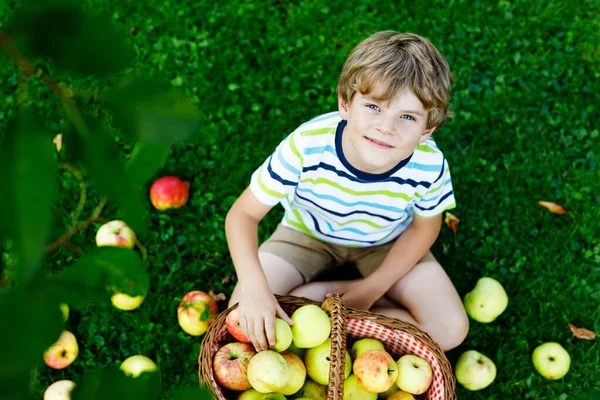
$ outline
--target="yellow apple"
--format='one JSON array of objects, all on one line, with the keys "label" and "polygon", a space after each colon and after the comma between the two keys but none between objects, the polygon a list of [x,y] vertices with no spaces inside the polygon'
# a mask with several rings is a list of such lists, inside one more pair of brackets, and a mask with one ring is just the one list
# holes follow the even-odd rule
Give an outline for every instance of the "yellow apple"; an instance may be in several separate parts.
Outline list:
[{"label": "yellow apple", "polygon": [[145,295],[141,295],[132,297],[124,293],[117,292],[111,296],[111,302],[116,308],[127,311],[133,310],[140,306],[143,301],[144,301]]},{"label": "yellow apple", "polygon": [[397,361],[398,369],[398,374],[396,384],[399,389],[414,394],[421,394],[426,392],[432,382],[433,376],[433,371],[428,361],[415,355],[410,354],[406,354]]},{"label": "yellow apple", "polygon": [[145,372],[153,372],[157,370],[156,364],[149,358],[145,356],[141,355],[135,355],[129,357],[122,362],[120,368],[126,375],[131,377],[136,378],[141,374]]},{"label": "yellow apple", "polygon": [[286,384],[282,389],[278,390],[278,392],[284,395],[292,395],[296,393],[301,389],[305,382],[306,376],[306,369],[304,364],[302,360],[295,354],[289,351],[285,351],[280,353],[284,358],[289,366],[290,372],[290,376]]},{"label": "yellow apple", "polygon": [[284,388],[290,376],[290,369],[284,357],[280,354],[272,350],[265,350],[256,354],[249,362],[247,373],[249,382],[253,388],[262,393],[276,392]]},{"label": "yellow apple", "polygon": [[329,317],[323,309],[315,305],[311,304],[302,306],[295,310],[291,317],[294,324],[291,326],[293,342],[296,347],[301,348],[311,348],[319,345],[329,338],[331,331],[331,322]]},{"label": "yellow apple", "polygon": [[61,380],[53,383],[48,387],[44,393],[44,400],[71,400],[71,392],[76,385],[73,381],[67,380]]},{"label": "yellow apple", "polygon": [[387,400],[415,400],[414,396],[411,394],[407,392],[399,390],[397,390],[393,392],[387,397]]},{"label": "yellow apple", "polygon": [[107,246],[127,248],[131,249],[134,247],[136,240],[136,235],[122,220],[113,220],[102,225],[98,230],[96,236],[96,243],[98,247]]},{"label": "yellow apple", "polygon": [[508,304],[508,298],[504,289],[500,283],[492,278],[484,277],[479,279],[473,290],[465,295],[464,302],[465,309],[469,316],[475,320],[482,323],[488,323],[494,321],[506,308]]},{"label": "yellow apple", "polygon": [[547,342],[535,348],[532,355],[532,360],[535,368],[544,378],[552,380],[560,379],[566,375],[570,367],[570,358],[569,354],[559,343],[553,342]]},{"label": "yellow apple", "polygon": [[67,367],[77,358],[79,350],[77,341],[75,337],[71,332],[64,330],[58,340],[45,351],[43,357],[46,364],[50,367],[56,369],[62,369]]},{"label": "yellow apple", "polygon": [[[331,346],[331,339],[327,338],[322,344],[306,350],[304,360],[307,373],[314,381],[323,385],[328,385],[329,381],[330,358]],[[352,362],[349,354],[346,350],[345,379],[349,376],[352,370]]]},{"label": "yellow apple", "polygon": [[368,350],[360,354],[353,363],[353,371],[359,383],[368,391],[374,393],[379,393],[384,392],[392,387],[398,376],[398,366],[390,354],[383,350]]},{"label": "yellow apple", "polygon": [[352,373],[344,382],[344,387],[343,400],[376,400],[378,395],[375,393],[367,391],[358,381],[357,377]]},{"label": "yellow apple", "polygon": [[280,318],[276,318],[275,323],[275,335],[276,343],[272,346],[270,346],[271,349],[278,352],[283,352],[289,347],[292,342],[292,331],[290,325]]},{"label": "yellow apple", "polygon": [[480,390],[490,385],[496,377],[496,367],[492,360],[480,353],[474,350],[468,350],[461,354],[458,359],[455,366],[455,375],[458,382],[467,389],[473,391]]},{"label": "yellow apple", "polygon": [[209,326],[216,318],[218,314],[218,306],[214,299],[209,295],[201,291],[191,291],[184,295],[178,307],[177,312],[178,322],[183,330],[190,335],[195,336],[199,336],[205,333]]}]

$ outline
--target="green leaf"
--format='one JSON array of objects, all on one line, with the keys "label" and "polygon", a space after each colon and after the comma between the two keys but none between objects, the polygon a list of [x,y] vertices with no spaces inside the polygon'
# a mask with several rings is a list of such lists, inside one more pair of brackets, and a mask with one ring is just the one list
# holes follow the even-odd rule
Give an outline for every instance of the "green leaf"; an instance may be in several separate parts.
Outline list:
[{"label": "green leaf", "polygon": [[56,197],[58,184],[58,169],[56,159],[56,151],[52,142],[52,137],[34,112],[27,110],[19,113],[15,119],[11,120],[0,149],[0,206],[0,231],[14,238],[18,261],[25,276],[29,279],[37,273],[47,240],[52,220],[52,208]]},{"label": "green leaf", "polygon": [[147,264],[134,250],[112,247],[100,247],[87,252],[82,258],[63,272],[52,278],[55,290],[63,297],[63,301],[77,309],[85,307],[91,302],[108,302],[114,290],[133,296],[143,295],[148,291],[149,279],[146,272]]},{"label": "green leaf", "polygon": [[109,201],[114,201],[122,215],[122,219],[139,235],[146,232],[148,223],[145,216],[146,205],[142,202],[141,192],[132,181],[127,172],[125,163],[118,150],[113,144],[110,137],[97,121],[88,118],[88,125],[93,132],[83,136],[84,144],[84,160],[91,176],[99,191],[108,196]]},{"label": "green leaf", "polygon": [[78,73],[104,76],[116,73],[130,66],[135,59],[136,55],[133,47],[127,42],[125,33],[116,27],[110,17],[91,15],[83,11],[77,2],[73,1],[44,0],[30,0],[26,6],[17,12],[7,29],[7,33],[15,38],[16,43],[29,58],[38,57],[48,57],[54,60],[56,67]]},{"label": "green leaf", "polygon": [[210,400],[214,398],[210,389],[203,387],[199,388],[187,388],[182,390],[175,395],[174,400]]},{"label": "green leaf", "polygon": [[2,355],[0,359],[0,383],[1,393],[11,392],[20,388],[24,390],[28,388],[29,371],[42,360],[43,351],[58,339],[63,328],[63,322],[58,299],[47,290],[46,286],[36,285],[26,291],[22,286],[17,287],[8,294],[0,298],[0,317],[2,324],[0,331],[0,340],[3,344]]},{"label": "green leaf", "polygon": [[153,176],[166,162],[170,151],[170,145],[161,143],[149,143],[140,141],[136,143],[130,158],[127,163],[127,171],[134,184],[139,187],[143,186],[149,178]]},{"label": "green leaf", "polygon": [[181,89],[165,83],[160,83],[150,80],[131,77],[126,77],[108,91],[106,98],[106,105],[113,117],[115,124],[120,127],[123,131],[139,140],[152,143],[171,143],[188,140],[198,133],[201,125],[201,113]]},{"label": "green leaf", "polygon": [[82,382],[78,384],[71,393],[72,400],[123,400],[142,399],[147,400],[158,399],[160,395],[160,375],[158,372],[144,373],[136,378],[127,377],[117,366],[109,369],[88,370],[84,372]]}]

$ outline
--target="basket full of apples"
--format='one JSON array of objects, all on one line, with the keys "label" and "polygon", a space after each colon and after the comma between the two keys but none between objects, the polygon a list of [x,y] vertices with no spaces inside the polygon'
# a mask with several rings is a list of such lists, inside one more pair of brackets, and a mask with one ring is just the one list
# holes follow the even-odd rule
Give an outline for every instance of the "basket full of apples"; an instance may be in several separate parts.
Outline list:
[{"label": "basket full of apples", "polygon": [[217,400],[400,400],[420,399],[435,400],[455,400],[455,382],[451,367],[442,350],[427,334],[410,324],[381,315],[345,307],[339,295],[334,295],[321,304],[308,299],[291,296],[276,296],[280,304],[295,324],[291,325],[280,319],[276,320],[275,332],[276,344],[258,354],[239,326],[236,305],[226,310],[210,325],[201,345],[199,359],[199,376],[201,384],[211,387]]}]

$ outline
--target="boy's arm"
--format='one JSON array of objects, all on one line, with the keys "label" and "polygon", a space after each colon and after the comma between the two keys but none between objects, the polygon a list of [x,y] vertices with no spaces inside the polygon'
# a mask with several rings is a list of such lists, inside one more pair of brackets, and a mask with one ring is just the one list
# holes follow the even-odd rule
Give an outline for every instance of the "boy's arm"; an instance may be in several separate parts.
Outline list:
[{"label": "boy's arm", "polygon": [[350,307],[368,310],[376,300],[383,296],[393,285],[414,267],[417,263],[429,250],[435,241],[441,229],[442,214],[429,217],[421,217],[414,214],[412,222],[398,238],[377,270],[366,278],[342,288],[337,293],[345,294],[344,299]]}]

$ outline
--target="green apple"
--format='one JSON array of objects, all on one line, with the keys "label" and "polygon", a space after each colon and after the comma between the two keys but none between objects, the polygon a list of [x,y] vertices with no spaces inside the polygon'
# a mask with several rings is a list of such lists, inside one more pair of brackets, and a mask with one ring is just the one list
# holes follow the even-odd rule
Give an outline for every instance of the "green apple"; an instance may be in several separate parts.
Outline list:
[{"label": "green apple", "polygon": [[328,396],[327,395],[328,390],[328,386],[319,384],[308,377],[307,376],[304,384],[300,390],[293,395],[288,398],[298,400],[302,398],[307,398],[315,400],[327,400]]},{"label": "green apple", "polygon": [[556,380],[565,376],[569,370],[570,366],[570,358],[569,354],[559,343],[553,342],[547,342],[535,348],[532,355],[532,360],[535,368],[543,377],[552,380]]},{"label": "green apple", "polygon": [[60,303],[59,306],[63,316],[63,322],[66,322],[69,316],[69,308],[67,304],[65,303]]},{"label": "green apple", "polygon": [[294,324],[291,326],[293,342],[297,348],[311,348],[319,345],[329,338],[331,331],[331,322],[329,317],[323,309],[315,305],[311,304],[302,306],[295,310],[291,317]]},{"label": "green apple", "polygon": [[394,392],[399,390],[395,382],[394,383],[387,391],[380,393],[378,393],[378,399],[383,400],[387,399],[389,395],[390,395]]},{"label": "green apple", "polygon": [[255,389],[251,388],[240,393],[238,397],[237,396],[237,400],[257,400],[264,394],[260,392],[259,392]]},{"label": "green apple", "polygon": [[270,347],[273,351],[281,352],[285,351],[290,345],[292,342],[292,331],[290,325],[280,318],[276,318],[275,323],[275,335],[276,343]]},{"label": "green apple", "polygon": [[400,390],[408,392],[412,394],[421,394],[426,392],[431,384],[433,377],[433,371],[428,361],[415,355],[410,354],[406,354],[397,361],[399,372],[397,377],[396,384]]},{"label": "green apple", "polygon": [[373,350],[385,350],[383,343],[378,340],[370,338],[363,338],[358,340],[353,344],[351,348],[350,353],[352,360],[356,360],[357,356],[362,353],[366,351]]},{"label": "green apple", "polygon": [[[329,385],[330,351],[331,353],[331,339],[327,338],[322,344],[306,350],[304,360],[307,373],[311,379],[318,383],[325,385]],[[349,376],[352,370],[352,362],[348,351],[346,351],[345,376],[345,380]]]},{"label": "green apple", "polygon": [[490,385],[494,380],[496,376],[496,367],[493,361],[481,353],[474,350],[469,350],[460,355],[455,366],[455,375],[458,382],[467,389],[473,391],[480,390]]},{"label": "green apple", "polygon": [[258,353],[250,359],[247,371],[248,380],[253,388],[262,393],[276,392],[284,388],[290,376],[290,369],[284,357],[280,354],[272,350],[265,350]]},{"label": "green apple", "polygon": [[473,290],[465,295],[464,302],[465,309],[469,316],[475,320],[482,323],[488,323],[494,321],[506,308],[508,304],[508,297],[503,287],[499,282],[492,278],[486,277],[479,279]]},{"label": "green apple", "polygon": [[283,394],[279,393],[265,393],[267,394],[262,394],[259,398],[259,400],[287,400],[285,396]]},{"label": "green apple", "polygon": [[293,340],[292,342],[288,348],[287,351],[289,351],[295,354],[301,359],[303,360],[304,358],[305,353],[306,349],[304,348],[299,348],[294,345]]},{"label": "green apple", "polygon": [[375,393],[367,391],[358,381],[357,377],[352,373],[344,382],[344,387],[343,400],[376,400],[378,395]]},{"label": "green apple", "polygon": [[352,368],[355,375],[359,383],[368,391],[374,393],[379,393],[384,392],[392,387],[396,381],[399,375],[399,371],[398,366],[390,354],[383,350],[376,349],[361,353],[354,362]]},{"label": "green apple", "polygon": [[120,368],[126,375],[131,377],[136,378],[143,373],[148,372],[153,372],[157,370],[156,364],[149,358],[145,356],[141,355],[135,355],[129,357],[122,362]]}]

